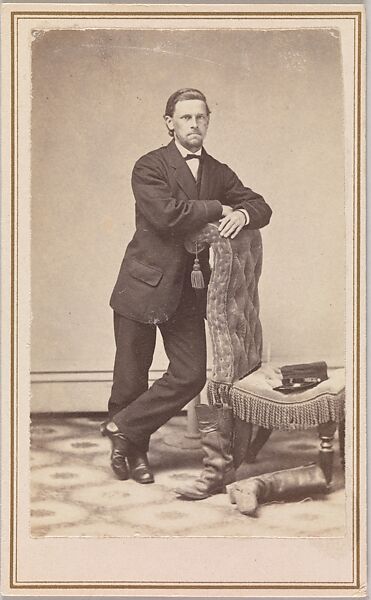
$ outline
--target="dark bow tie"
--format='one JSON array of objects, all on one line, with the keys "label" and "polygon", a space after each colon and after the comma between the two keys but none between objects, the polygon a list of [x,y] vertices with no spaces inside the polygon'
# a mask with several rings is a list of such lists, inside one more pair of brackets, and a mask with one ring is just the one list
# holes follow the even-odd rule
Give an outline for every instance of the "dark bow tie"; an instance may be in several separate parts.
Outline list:
[{"label": "dark bow tie", "polygon": [[188,154],[185,156],[185,160],[187,161],[192,159],[196,159],[201,160],[201,155],[193,154]]}]

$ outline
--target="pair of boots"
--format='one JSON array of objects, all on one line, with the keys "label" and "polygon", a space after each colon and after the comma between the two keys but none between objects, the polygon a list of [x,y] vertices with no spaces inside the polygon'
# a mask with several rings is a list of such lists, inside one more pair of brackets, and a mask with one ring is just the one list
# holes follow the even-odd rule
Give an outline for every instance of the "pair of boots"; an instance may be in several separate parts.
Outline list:
[{"label": "pair of boots", "polygon": [[195,406],[201,435],[202,447],[205,454],[203,461],[204,468],[199,477],[188,484],[175,490],[178,495],[189,500],[200,500],[216,494],[228,491],[231,502],[236,505],[242,514],[253,515],[260,503],[276,500],[288,500],[294,497],[328,492],[328,487],[325,476],[321,468],[315,464],[288,469],[262,475],[235,482],[235,474],[234,461],[232,453],[234,428],[234,419],[231,407],[226,405],[216,406],[200,405]]}]

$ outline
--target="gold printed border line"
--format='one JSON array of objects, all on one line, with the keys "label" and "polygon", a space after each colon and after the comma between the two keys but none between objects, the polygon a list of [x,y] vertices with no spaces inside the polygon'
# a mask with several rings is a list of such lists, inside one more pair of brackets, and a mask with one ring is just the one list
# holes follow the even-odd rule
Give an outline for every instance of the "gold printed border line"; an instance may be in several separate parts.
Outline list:
[{"label": "gold printed border line", "polygon": [[10,306],[11,314],[10,349],[11,354],[10,375],[10,426],[11,430],[10,435],[10,511],[9,515],[10,519],[10,557],[9,574],[11,584],[14,580],[14,569],[13,554],[15,545],[14,541],[14,519],[15,515],[14,504],[14,483],[15,479],[14,470],[14,458],[15,454],[14,441],[14,341],[15,337],[14,326],[14,259],[15,244],[14,235],[14,216],[15,211],[14,207],[15,195],[15,159],[14,155],[15,147],[15,107],[14,84],[15,80],[14,73],[15,66],[14,57],[14,17],[11,21],[11,106],[11,186],[11,255],[10,259],[11,263],[11,273]]},{"label": "gold printed border line", "polygon": [[312,17],[329,17],[340,18],[349,17],[354,18],[362,14],[359,10],[339,12],[325,11],[321,11],[317,12],[313,11],[304,12],[300,11],[287,11],[283,12],[275,11],[241,11],[229,12],[217,11],[213,12],[201,11],[166,11],[162,12],[158,11],[119,11],[115,12],[95,11],[25,11],[12,11],[12,17],[34,17],[40,16],[41,18],[60,17],[73,17],[78,18],[83,17],[94,18],[98,17],[115,18],[118,16],[124,18],[140,18],[155,17],[159,19],[184,17],[187,18],[202,17],[222,19],[235,19],[236,17],[246,19],[254,17],[261,18],[278,18],[297,17],[301,18]]},{"label": "gold printed border line", "polygon": [[362,92],[362,20],[361,13],[358,22],[358,45],[356,54],[358,58],[357,71],[357,108],[357,121],[356,125],[357,135],[357,169],[356,174],[357,178],[356,207],[357,212],[356,233],[357,246],[356,251],[356,258],[357,264],[356,273],[357,277],[356,282],[357,296],[355,304],[357,329],[356,338],[356,422],[357,426],[356,431],[356,454],[357,458],[356,463],[356,488],[357,508],[355,517],[357,537],[356,541],[357,571],[357,580],[358,588],[360,585],[360,517],[361,512],[360,475],[360,426],[361,408],[360,403],[361,399],[360,380],[361,356],[360,341],[361,297],[360,299],[361,279],[361,241],[360,237],[361,231],[361,136],[362,106],[361,104]]},{"label": "gold printed border line", "polygon": [[[45,589],[56,590],[91,589],[142,590],[159,589],[263,589],[322,590],[359,589],[360,585],[360,429],[360,324],[361,312],[360,308],[361,222],[361,159],[362,85],[362,49],[363,13],[358,10],[342,11],[301,12],[297,11],[277,12],[269,11],[265,12],[243,11],[229,12],[217,11],[212,13],[199,11],[181,12],[168,11],[164,12],[154,11],[106,12],[102,10],[93,12],[63,11],[14,11],[10,12],[11,58],[10,72],[11,76],[11,283],[10,291],[11,301],[11,332],[10,347],[11,351],[10,384],[11,397],[10,410],[10,549],[9,580],[11,589]],[[354,530],[352,554],[353,564],[353,582],[340,582],[304,583],[282,582],[273,584],[254,582],[229,582],[217,583],[195,582],[190,583],[168,582],[141,583],[137,582],[50,582],[20,582],[17,576],[17,528],[16,513],[17,491],[17,391],[18,367],[16,358],[18,354],[18,275],[17,246],[18,242],[17,213],[17,163],[18,141],[17,113],[18,105],[17,69],[18,21],[30,18],[35,19],[47,18],[56,20],[62,17],[75,18],[124,19],[142,18],[147,19],[162,19],[166,18],[183,19],[202,17],[212,20],[225,19],[271,19],[276,20],[280,18],[305,19],[309,17],[354,20],[354,88],[356,115],[354,123],[354,178],[356,182],[353,201],[353,226],[354,236],[353,255],[355,264],[354,285],[354,337],[353,372],[356,383],[353,398],[357,427],[352,441],[355,449],[354,488],[356,500],[354,507]]]},{"label": "gold printed border line", "polygon": [[122,590],[159,590],[166,589],[187,590],[197,589],[214,590],[218,589],[229,590],[294,590],[321,590],[325,591],[332,590],[356,590],[360,588],[356,584],[348,585],[317,584],[309,585],[296,584],[291,581],[286,584],[270,584],[236,583],[227,584],[229,583],[212,584],[200,582],[194,582],[191,584],[168,583],[148,583],[144,584],[138,583],[121,583],[123,584],[112,583],[102,584],[99,580],[95,583],[77,584],[54,584],[42,583],[11,585],[12,589],[42,590],[105,590],[109,589]]}]

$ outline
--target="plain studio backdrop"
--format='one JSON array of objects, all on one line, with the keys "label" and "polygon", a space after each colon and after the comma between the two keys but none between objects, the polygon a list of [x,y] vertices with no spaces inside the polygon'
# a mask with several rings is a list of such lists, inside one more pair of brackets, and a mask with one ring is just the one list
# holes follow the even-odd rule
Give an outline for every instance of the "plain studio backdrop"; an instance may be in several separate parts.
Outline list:
[{"label": "plain studio backdrop", "polygon": [[[32,367],[33,410],[106,410],[114,357],[112,314],[108,302],[126,246],[134,231],[134,201],[130,182],[133,165],[142,154],[170,142],[162,117],[168,95],[182,87],[197,87],[206,94],[212,113],[205,147],[211,155],[230,166],[245,184],[263,195],[274,211],[270,225],[262,231],[264,250],[263,272],[260,285],[261,315],[264,339],[264,356],[279,364],[325,359],[329,365],[344,366],[345,337],[345,242],[343,92],[340,38],[336,29],[293,30],[59,30],[36,33],[32,46]],[[156,378],[168,363],[159,343],[150,375]]]}]

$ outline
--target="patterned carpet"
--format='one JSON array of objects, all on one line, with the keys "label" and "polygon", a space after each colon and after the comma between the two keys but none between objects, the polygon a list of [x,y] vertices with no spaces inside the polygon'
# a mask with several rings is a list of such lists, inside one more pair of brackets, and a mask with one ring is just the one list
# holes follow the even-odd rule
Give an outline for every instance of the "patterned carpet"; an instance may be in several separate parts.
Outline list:
[{"label": "patterned carpet", "polygon": [[[184,416],[175,417],[154,435],[151,442],[149,458],[155,474],[156,482],[150,485],[140,485],[133,481],[117,481],[109,466],[110,442],[99,434],[100,419],[93,417],[76,417],[40,416],[32,419],[31,434],[31,535],[35,537],[52,536],[126,537],[130,536],[249,536],[290,537],[344,536],[345,506],[344,480],[336,442],[334,481],[331,493],[325,496],[295,502],[266,504],[260,507],[255,517],[244,516],[230,503],[226,494],[220,494],[198,502],[181,501],[174,493],[174,487],[200,472],[202,453],[199,448],[185,449],[189,443],[184,438],[186,420]],[[243,465],[238,471],[238,479],[261,473],[306,464],[317,459],[319,445],[316,430],[300,432],[274,432],[254,465]]]}]

